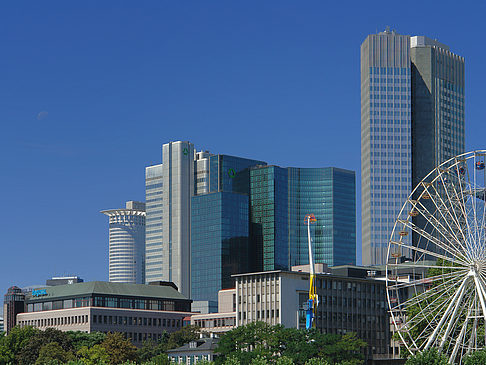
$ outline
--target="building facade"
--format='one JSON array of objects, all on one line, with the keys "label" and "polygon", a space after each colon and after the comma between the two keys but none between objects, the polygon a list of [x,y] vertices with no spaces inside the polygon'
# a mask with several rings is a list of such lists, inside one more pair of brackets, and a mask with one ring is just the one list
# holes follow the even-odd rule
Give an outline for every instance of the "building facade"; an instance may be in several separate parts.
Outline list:
[{"label": "building facade", "polygon": [[194,196],[192,200],[191,231],[191,300],[200,300],[217,301],[218,290],[234,288],[234,281],[231,275],[238,273],[248,272],[250,267],[251,255],[249,244],[248,195],[222,191]]},{"label": "building facade", "polygon": [[[178,286],[180,293],[191,296],[191,205],[193,197],[211,193],[224,192],[238,192],[242,189],[248,189],[248,182],[245,186],[244,179],[239,174],[248,167],[259,164],[265,164],[265,162],[224,155],[214,155],[206,151],[196,152],[193,143],[179,141],[164,144],[162,150],[162,164],[146,167],[146,192],[147,214],[146,239],[146,282],[161,280],[174,282]],[[197,242],[198,246],[215,244],[202,239]],[[224,199],[228,198],[231,202],[236,200],[230,194],[219,195]]]},{"label": "building facade", "polygon": [[258,270],[286,270],[289,266],[289,248],[288,225],[288,173],[287,169],[276,166],[261,166],[250,170],[250,238],[255,248],[253,256],[255,261],[254,268]]},{"label": "building facade", "polygon": [[361,175],[362,261],[363,265],[383,264],[386,259],[386,251],[390,233],[399,211],[411,190],[411,80],[410,57],[410,37],[389,30],[376,34],[369,35],[361,46]]},{"label": "building facade", "polygon": [[4,318],[3,323],[3,330],[8,334],[12,328],[16,326],[16,317],[18,313],[22,313],[24,310],[25,295],[19,287],[13,286],[7,290],[7,292],[4,296],[3,314]]},{"label": "building facade", "polygon": [[125,209],[121,209],[105,210],[101,212],[109,217],[109,282],[132,283],[143,284],[145,280],[145,203],[132,201],[127,201]]},{"label": "building facade", "polygon": [[[379,265],[385,263],[389,237],[400,210],[414,186],[434,168],[443,161],[464,151],[464,59],[450,52],[447,46],[424,37],[412,37],[387,30],[381,33],[369,35],[361,45],[361,181],[362,259],[363,265]],[[412,235],[408,235],[403,241],[410,245]]]},{"label": "building facade", "polygon": [[178,330],[183,326],[183,319],[189,314],[191,301],[178,292],[174,287],[167,285],[162,286],[154,285],[128,284],[101,282],[89,282],[36,289],[25,296],[22,313],[17,314],[15,319],[17,326],[33,326],[44,330],[49,327],[56,328],[63,331],[102,332],[121,332],[137,346],[141,346],[143,342],[148,339],[159,340],[164,331],[171,332]]},{"label": "building facade", "polygon": [[[354,275],[356,270],[344,271],[353,275],[344,276],[332,274],[318,274],[316,283],[319,300],[316,317],[316,328],[324,333],[344,334],[351,331],[368,343],[367,354],[370,357],[377,354],[388,354],[390,341],[389,319],[386,307],[385,281],[366,278],[366,269],[358,270],[358,275]],[[240,326],[255,321],[263,321],[272,325],[281,324],[287,327],[306,328],[305,307],[308,299],[309,285],[309,274],[304,272],[276,271],[235,275],[236,283],[236,325]]]},{"label": "building facade", "polygon": [[351,213],[356,211],[356,201],[355,172],[332,167],[326,168],[288,168],[288,210],[289,252],[290,266],[309,264],[308,253],[308,247],[307,226],[303,224],[305,215],[313,213],[318,221],[311,226],[315,262],[324,263],[330,266],[356,263],[356,214]]},{"label": "building facade", "polygon": [[212,334],[221,334],[233,329],[236,327],[236,289],[227,289],[218,291],[218,313],[193,314],[191,317],[191,324],[200,327],[205,332]]}]

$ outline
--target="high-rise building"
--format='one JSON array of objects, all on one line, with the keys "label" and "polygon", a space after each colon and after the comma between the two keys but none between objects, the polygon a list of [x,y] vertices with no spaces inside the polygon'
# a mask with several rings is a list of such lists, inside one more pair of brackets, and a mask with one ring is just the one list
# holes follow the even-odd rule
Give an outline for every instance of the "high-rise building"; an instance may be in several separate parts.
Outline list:
[{"label": "high-rise building", "polygon": [[[412,37],[387,30],[381,33],[369,35],[361,45],[361,207],[362,229],[362,264],[367,265],[379,265],[385,262],[389,237],[400,210],[414,185],[436,166],[447,158],[462,152],[464,148],[464,60],[448,51],[448,47],[424,37]],[[408,235],[402,241],[409,245],[412,235]]]},{"label": "high-rise building", "polygon": [[143,284],[145,280],[145,203],[133,201],[127,201],[125,209],[117,209],[100,211],[109,217],[109,282]]},{"label": "high-rise building", "polygon": [[192,197],[191,237],[191,299],[195,300],[218,301],[218,290],[234,288],[234,280],[230,275],[250,271],[250,257],[254,254],[250,250],[249,242],[248,201],[248,195],[230,192],[215,192]]},{"label": "high-rise building", "polygon": [[[146,210],[147,214],[146,237],[146,282],[159,281],[170,281],[175,283],[183,295],[190,296],[191,283],[191,200],[193,196],[217,192],[230,192],[248,189],[248,186],[240,176],[240,172],[248,167],[259,164],[266,164],[264,162],[224,155],[213,155],[206,151],[196,152],[192,143],[179,141],[164,144],[162,152],[162,164],[146,167]],[[223,199],[230,195],[222,195]]]},{"label": "high-rise building", "polygon": [[190,210],[191,198],[194,194],[194,145],[189,142],[178,141],[164,144],[162,150],[162,164],[148,167],[146,169],[147,234],[146,249],[146,282],[159,281],[170,281],[175,283],[183,295],[190,296]]},{"label": "high-rise building", "polygon": [[330,266],[349,264],[356,264],[356,216],[356,212],[355,172],[333,167],[326,168],[288,168],[288,221],[290,266],[309,264],[308,253],[308,246],[307,227],[304,223],[304,217],[308,214],[314,214],[317,220],[315,224],[310,225],[313,242],[315,262],[324,263]]},{"label": "high-rise building", "polygon": [[423,36],[413,36],[411,40],[411,72],[412,120],[412,182],[414,187],[431,171],[441,163],[465,151],[465,100],[465,69],[464,58],[451,52],[448,46]]},{"label": "high-rise building", "polygon": [[289,265],[288,209],[288,170],[277,166],[262,166],[250,170],[250,238],[252,243],[255,247],[254,258],[255,262],[254,269],[259,270],[283,270],[288,269]]},{"label": "high-rise building", "polygon": [[6,294],[4,296],[4,304],[3,308],[4,322],[4,331],[8,334],[16,325],[16,318],[17,314],[24,312],[25,295],[20,288],[16,286],[13,286],[8,289]]}]

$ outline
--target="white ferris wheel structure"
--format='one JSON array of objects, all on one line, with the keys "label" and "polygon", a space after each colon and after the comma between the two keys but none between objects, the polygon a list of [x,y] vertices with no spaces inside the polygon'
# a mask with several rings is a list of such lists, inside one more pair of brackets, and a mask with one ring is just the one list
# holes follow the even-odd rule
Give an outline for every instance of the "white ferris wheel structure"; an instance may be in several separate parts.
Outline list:
[{"label": "white ferris wheel structure", "polygon": [[450,363],[462,363],[463,356],[486,346],[486,193],[485,189],[486,175],[486,149],[459,155],[443,163],[428,174],[413,190],[401,209],[389,241],[386,267],[387,297],[393,326],[408,351],[412,353],[421,352],[433,347],[448,356]]}]

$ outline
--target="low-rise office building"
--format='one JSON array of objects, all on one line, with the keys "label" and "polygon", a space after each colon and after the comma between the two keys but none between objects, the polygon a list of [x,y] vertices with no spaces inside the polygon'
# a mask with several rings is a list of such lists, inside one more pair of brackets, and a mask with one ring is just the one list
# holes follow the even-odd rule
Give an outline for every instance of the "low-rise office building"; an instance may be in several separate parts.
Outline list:
[{"label": "low-rise office building", "polygon": [[139,346],[147,339],[159,339],[163,331],[172,332],[181,328],[185,317],[190,313],[191,301],[186,298],[171,285],[152,285],[97,282],[82,283],[56,286],[37,289],[25,295],[24,312],[16,315],[16,324],[20,326],[32,326],[42,329],[52,327],[63,331],[104,332],[120,332]]},{"label": "low-rise office building", "polygon": [[215,313],[197,314],[192,315],[191,320],[191,324],[200,327],[204,331],[213,334],[220,334],[228,331],[236,327],[236,289],[226,289],[218,291],[218,308],[220,308],[219,312]]},{"label": "low-rise office building", "polygon": [[[386,304],[385,281],[367,278],[367,268],[352,267],[348,270],[344,267],[336,267],[336,273],[344,273],[350,276],[332,274],[335,268],[331,268],[331,274],[318,274],[316,283],[319,303],[315,320],[317,329],[325,333],[344,334],[348,332],[354,332],[362,339],[368,343],[367,357],[377,354],[388,354],[390,342],[389,319]],[[309,285],[309,272],[293,272],[277,270],[273,271],[233,275],[236,282],[236,326],[242,326],[254,321],[263,321],[272,325],[281,324],[287,327],[306,328],[305,307],[308,299]]]}]

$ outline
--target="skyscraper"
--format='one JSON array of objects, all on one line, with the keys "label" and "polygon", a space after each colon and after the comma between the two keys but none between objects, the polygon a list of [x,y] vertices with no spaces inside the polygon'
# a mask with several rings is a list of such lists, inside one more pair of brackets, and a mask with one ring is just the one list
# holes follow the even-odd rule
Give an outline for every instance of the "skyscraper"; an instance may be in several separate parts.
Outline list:
[{"label": "skyscraper", "polygon": [[238,185],[240,171],[257,164],[265,164],[264,162],[223,155],[213,155],[206,151],[196,152],[193,143],[178,141],[164,144],[162,150],[162,164],[146,167],[146,201],[147,205],[146,246],[146,282],[162,280],[174,282],[178,287],[180,292],[189,297],[191,288],[191,200],[193,196],[221,191],[230,192],[248,188],[243,185]]},{"label": "skyscraper", "polygon": [[[463,59],[450,53],[448,47],[424,37],[412,37],[387,30],[381,33],[369,35],[361,46],[361,180],[362,262],[365,266],[385,263],[389,237],[400,209],[414,186],[439,163],[464,150],[464,66]],[[411,234],[402,240],[410,244]]]},{"label": "skyscraper", "polygon": [[101,212],[109,217],[109,281],[113,282],[143,284],[145,281],[145,203],[133,201],[127,201],[125,209],[119,209],[105,210]]},{"label": "skyscraper", "polygon": [[190,291],[190,200],[194,193],[194,145],[189,142],[178,141],[164,144],[162,150],[162,164],[146,167],[147,236],[146,249],[146,282],[162,280],[174,282],[178,287],[180,292],[189,297]]},{"label": "skyscraper", "polygon": [[308,264],[308,246],[307,227],[304,223],[304,217],[308,214],[314,214],[317,220],[316,224],[311,225],[315,262],[324,263],[331,266],[356,263],[356,213],[356,207],[355,172],[348,170],[333,167],[321,168],[293,168],[288,168],[288,221],[290,266]]}]

